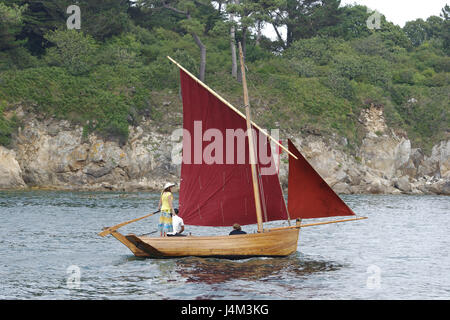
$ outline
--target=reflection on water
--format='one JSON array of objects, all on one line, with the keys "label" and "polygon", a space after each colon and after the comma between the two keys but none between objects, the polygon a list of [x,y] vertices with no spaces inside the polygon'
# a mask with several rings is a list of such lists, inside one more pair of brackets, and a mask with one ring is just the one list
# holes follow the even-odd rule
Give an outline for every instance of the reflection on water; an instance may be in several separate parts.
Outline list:
[{"label": "reflection on water", "polygon": [[195,258],[195,257],[180,259],[175,262],[177,267],[176,272],[188,282],[198,282],[210,284],[219,283],[240,279],[250,281],[266,281],[270,279],[279,279],[285,275],[289,274],[293,276],[305,276],[312,273],[332,271],[337,270],[340,266],[331,262],[321,261],[302,260],[298,252],[288,257],[278,258],[254,258],[242,260],[212,259],[214,258]]},{"label": "reflection on water", "polygon": [[[301,230],[297,253],[283,258],[255,258],[239,260],[188,257],[171,259],[146,259],[134,257],[127,248],[110,236],[101,239],[97,234],[104,227],[139,217],[154,211],[158,204],[158,194],[145,193],[69,192],[38,191],[0,192],[0,243],[2,254],[0,261],[0,299],[268,299],[450,299],[450,280],[447,269],[450,264],[449,247],[450,197],[423,196],[346,195],[342,197],[356,213],[370,218],[362,221],[305,228]],[[122,228],[123,233],[143,234],[155,231],[159,219],[156,215]],[[197,235],[228,234],[230,228],[211,228],[187,226],[187,231]],[[68,270],[74,267],[80,269],[80,286],[72,290],[67,286]],[[272,222],[269,227],[281,226],[285,222]],[[255,226],[245,226],[246,232],[254,232]]]}]

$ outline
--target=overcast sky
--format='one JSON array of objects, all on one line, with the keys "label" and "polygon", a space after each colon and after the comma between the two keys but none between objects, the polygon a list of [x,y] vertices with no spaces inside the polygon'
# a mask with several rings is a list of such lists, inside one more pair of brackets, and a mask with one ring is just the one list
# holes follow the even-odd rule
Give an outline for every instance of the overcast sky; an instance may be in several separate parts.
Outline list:
[{"label": "overcast sky", "polygon": [[450,4],[450,0],[341,0],[341,5],[352,4],[357,4],[364,5],[381,13],[386,16],[387,20],[392,22],[402,27],[403,27],[406,22],[420,18],[425,20],[430,16],[435,15],[439,16],[443,7],[447,4]]},{"label": "overcast sky", "polygon": [[[385,15],[387,20],[402,27],[403,27],[407,21],[415,20],[421,18],[425,20],[429,17],[433,15],[439,16],[443,7],[447,4],[450,4],[450,0],[341,0],[341,5],[356,4],[364,5],[373,10],[376,10],[382,14]],[[272,26],[266,25],[264,29],[264,34],[274,40],[277,38]],[[285,29],[280,28],[283,37],[285,40]]]}]

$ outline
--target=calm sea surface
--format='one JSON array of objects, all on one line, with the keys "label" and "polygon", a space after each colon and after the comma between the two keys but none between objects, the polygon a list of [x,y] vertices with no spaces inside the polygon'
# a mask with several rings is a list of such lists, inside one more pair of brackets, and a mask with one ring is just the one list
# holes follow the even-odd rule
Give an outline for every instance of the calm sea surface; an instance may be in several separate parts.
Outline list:
[{"label": "calm sea surface", "polygon": [[[450,196],[412,196],[350,195],[341,197],[359,216],[368,216],[367,220],[303,228],[300,232],[299,246],[296,253],[286,258],[254,258],[242,260],[229,260],[208,258],[150,259],[135,258],[126,247],[110,236],[102,238],[96,234],[106,227],[153,212],[157,205],[159,195],[146,193],[83,193],[36,191],[22,192],[0,192],[0,299],[268,299],[450,299]],[[122,228],[120,232],[141,234],[155,231],[158,217],[154,216]],[[228,234],[230,228],[186,227],[194,235]],[[254,232],[257,226],[244,226],[246,232]],[[287,223],[279,221],[266,226],[281,226]]]}]

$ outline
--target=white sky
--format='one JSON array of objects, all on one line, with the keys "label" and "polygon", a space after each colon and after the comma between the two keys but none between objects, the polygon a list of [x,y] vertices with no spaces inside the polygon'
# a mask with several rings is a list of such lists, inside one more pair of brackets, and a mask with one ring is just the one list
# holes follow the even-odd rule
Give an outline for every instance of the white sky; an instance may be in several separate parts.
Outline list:
[{"label": "white sky", "polygon": [[[403,27],[407,21],[415,20],[421,18],[425,20],[429,17],[433,15],[439,16],[443,7],[447,4],[450,4],[450,0],[341,0],[341,5],[354,4],[364,5],[373,10],[376,10],[382,14],[385,15],[387,20],[402,27]],[[263,33],[270,38],[274,40],[276,39],[276,35],[271,25],[266,25]],[[280,28],[279,30],[284,40],[285,38],[285,32],[284,28]]]},{"label": "white sky", "polygon": [[433,15],[439,16],[442,8],[446,5],[446,3],[450,5],[450,0],[341,0],[341,5],[354,4],[354,3],[367,6],[371,9],[376,10],[386,16],[387,20],[402,27],[403,27],[406,22],[420,18],[425,20],[429,17]]}]

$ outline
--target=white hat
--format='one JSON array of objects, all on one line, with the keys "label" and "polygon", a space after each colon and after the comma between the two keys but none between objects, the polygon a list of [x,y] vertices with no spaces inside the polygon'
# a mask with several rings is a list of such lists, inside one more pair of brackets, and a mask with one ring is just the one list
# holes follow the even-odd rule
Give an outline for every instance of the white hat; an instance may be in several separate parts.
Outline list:
[{"label": "white hat", "polygon": [[172,183],[169,182],[165,184],[163,190],[166,190],[167,188],[175,186],[175,185],[176,184]]}]

